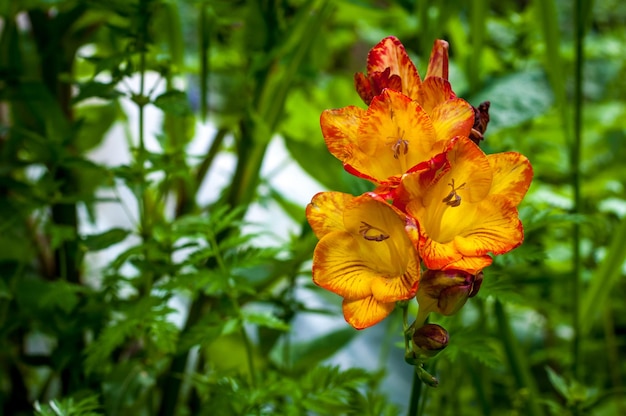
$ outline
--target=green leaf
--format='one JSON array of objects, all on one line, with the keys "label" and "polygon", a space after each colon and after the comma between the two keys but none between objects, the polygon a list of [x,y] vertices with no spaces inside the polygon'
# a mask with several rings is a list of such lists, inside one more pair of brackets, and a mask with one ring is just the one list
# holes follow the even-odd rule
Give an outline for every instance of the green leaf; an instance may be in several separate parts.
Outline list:
[{"label": "green leaf", "polygon": [[501,128],[517,126],[547,112],[553,102],[553,96],[549,85],[543,72],[539,70],[528,70],[523,72],[519,72],[491,81],[489,86],[468,101],[473,102],[491,101],[489,132],[493,132]]},{"label": "green leaf", "polygon": [[520,305],[526,305],[528,302],[520,291],[519,285],[516,285],[514,281],[505,277],[503,278],[498,278],[495,276],[489,276],[489,278],[483,280],[478,296],[485,299],[489,297],[492,297],[505,303],[512,303]]},{"label": "green leaf", "polygon": [[184,353],[196,345],[203,347],[208,346],[220,337],[232,334],[239,330],[241,324],[241,320],[229,317],[225,318],[215,314],[204,317],[188,330],[183,332],[180,338],[177,349],[178,353]]},{"label": "green leaf", "polygon": [[286,323],[275,316],[269,313],[250,311],[243,311],[243,318],[244,322],[245,322],[260,326],[284,331],[288,331],[290,327]]},{"label": "green leaf", "polygon": [[117,119],[123,116],[119,103],[115,101],[104,104],[78,106],[75,111],[79,129],[74,140],[74,144],[79,151],[83,152],[92,149],[100,144]]},{"label": "green leaf", "polygon": [[54,224],[50,223],[47,227],[47,231],[49,234],[51,242],[51,247],[56,248],[60,247],[64,242],[70,242],[76,240],[77,236],[75,227],[68,225]]},{"label": "green leaf", "polygon": [[4,299],[5,300],[9,300],[13,298],[13,294],[12,293],[7,285],[4,280],[0,280],[0,300]]},{"label": "green leaf", "polygon": [[101,407],[99,403],[98,396],[90,394],[84,397],[78,395],[61,399],[56,399],[51,401],[46,404],[42,405],[37,401],[33,405],[36,415],[45,416],[97,416],[101,414]]},{"label": "green leaf", "polygon": [[119,97],[123,94],[115,89],[116,83],[103,83],[96,81],[92,80],[85,83],[79,84],[79,92],[73,99],[73,103],[75,104],[85,99],[90,98],[96,97],[106,99],[111,99]]},{"label": "green leaf", "polygon": [[182,116],[188,115],[192,113],[191,107],[186,94],[184,92],[177,90],[172,90],[164,93],[159,96],[154,100],[153,104],[164,112],[175,115]]},{"label": "green leaf", "polygon": [[312,367],[301,380],[301,386],[303,393],[302,405],[309,410],[321,414],[345,414],[354,409],[354,405],[360,396],[358,388],[369,380],[371,376],[367,371],[355,368],[342,370],[335,366],[321,366],[317,365]]},{"label": "green leaf", "polygon": [[82,238],[82,242],[88,251],[98,251],[119,243],[123,241],[130,233],[130,231],[124,229],[118,228],[113,228],[102,233],[96,234],[88,235]]},{"label": "green leaf", "polygon": [[47,283],[45,292],[39,296],[38,301],[40,307],[53,309],[54,306],[58,308],[66,313],[70,313],[77,305],[79,300],[78,295],[81,293],[85,292],[85,287],[61,280],[58,281]]},{"label": "green leaf", "polygon": [[307,342],[294,344],[292,348],[292,368],[293,372],[303,371],[308,368],[312,368],[316,366],[322,361],[332,356],[349,343],[355,336],[358,332],[351,328],[342,328],[316,338]]},{"label": "green leaf", "polygon": [[622,275],[623,266],[626,259],[626,217],[621,220],[619,225],[614,231],[612,240],[609,246],[605,257],[600,265],[593,273],[588,290],[585,291],[582,301],[580,316],[585,317],[581,323],[581,329],[583,336],[588,334],[594,322],[600,314],[605,308],[610,308],[611,304],[607,300]]},{"label": "green leaf", "polygon": [[569,388],[567,384],[564,379],[553,370],[547,366],[545,368],[548,375],[548,378],[553,387],[558,391],[561,396],[569,401],[569,394],[570,396]]},{"label": "green leaf", "polygon": [[447,347],[438,357],[438,359],[446,359],[452,362],[461,362],[465,356],[477,361],[490,368],[499,368],[504,361],[494,346],[494,340],[483,334],[470,332],[468,329],[464,331],[455,331]]}]

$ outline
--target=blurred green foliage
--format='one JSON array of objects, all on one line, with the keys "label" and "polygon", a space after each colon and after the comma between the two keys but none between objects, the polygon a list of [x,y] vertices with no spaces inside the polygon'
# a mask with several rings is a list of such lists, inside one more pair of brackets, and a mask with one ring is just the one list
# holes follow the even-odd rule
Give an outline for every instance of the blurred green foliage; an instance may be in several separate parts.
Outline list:
[{"label": "blurred green foliage", "polygon": [[[280,135],[293,160],[324,188],[360,194],[370,186],[348,175],[326,149],[318,127],[321,110],[360,103],[353,86],[353,73],[364,70],[367,50],[385,36],[399,37],[422,72],[435,38],[450,41],[451,80],[457,94],[474,103],[491,100],[491,123],[482,146],[487,153],[514,150],[530,157],[536,177],[520,212],[525,225],[525,243],[486,271],[482,291],[456,317],[435,317],[451,334],[450,345],[428,368],[441,379],[440,388],[423,390],[418,413],[436,415],[513,414],[625,414],[625,333],[626,161],[626,6],[619,0],[478,1],[256,0],[20,0],[0,3],[0,408],[8,414],[76,415],[267,414],[401,414],[409,403],[410,385],[401,398],[384,387],[390,378],[410,381],[412,367],[386,367],[387,357],[402,356],[396,315],[382,323],[385,333],[367,346],[382,357],[376,371],[332,365],[327,361],[366,335],[344,327],[303,337],[310,329],[295,327],[337,314],[338,298],[314,291],[323,308],[310,301],[310,257],[316,241],[305,221],[303,206],[277,189],[261,169],[271,142]],[[300,230],[268,248],[249,227],[249,207],[274,201]],[[111,166],[92,156],[112,134],[122,135],[126,147],[113,150],[125,160]],[[235,161],[225,186],[207,181],[223,155]],[[216,128],[200,157],[189,150],[198,131],[207,124]],[[119,207],[130,226],[106,225],[105,206]],[[105,266],[93,266],[96,258],[107,258]],[[210,203],[199,196],[208,187]]]}]

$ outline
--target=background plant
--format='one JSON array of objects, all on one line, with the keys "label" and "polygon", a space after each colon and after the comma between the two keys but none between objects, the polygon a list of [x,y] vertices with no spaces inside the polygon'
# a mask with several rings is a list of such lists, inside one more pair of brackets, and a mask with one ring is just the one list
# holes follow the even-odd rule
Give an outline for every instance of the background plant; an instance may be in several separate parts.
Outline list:
[{"label": "background plant", "polygon": [[[320,111],[357,102],[352,75],[364,69],[365,53],[384,36],[397,35],[422,69],[435,38],[450,40],[451,76],[456,93],[474,103],[491,100],[491,122],[483,145],[487,153],[514,150],[529,156],[535,171],[535,180],[521,209],[526,243],[491,266],[479,293],[458,316],[436,319],[452,333],[449,346],[428,369],[444,381],[439,388],[424,390],[417,411],[423,414],[564,414],[620,414],[624,407],[623,267],[626,247],[624,148],[626,11],[620,1],[387,1],[119,1],[37,0],[2,2],[0,44],[0,221],[0,402],[6,414],[84,414],[399,414],[408,406],[412,367],[402,365],[399,315],[389,317],[377,330],[358,332],[337,324],[339,300],[311,288],[309,259],[316,241],[304,219],[303,200],[281,189],[268,165],[284,143],[292,159],[319,183],[308,196],[324,188],[360,194],[368,185],[347,175],[326,149],[319,130]],[[374,366],[366,360],[353,368],[341,359],[346,348],[380,356]],[[275,218],[284,217],[286,231],[254,215],[267,209]],[[118,158],[101,158],[104,148]]]}]

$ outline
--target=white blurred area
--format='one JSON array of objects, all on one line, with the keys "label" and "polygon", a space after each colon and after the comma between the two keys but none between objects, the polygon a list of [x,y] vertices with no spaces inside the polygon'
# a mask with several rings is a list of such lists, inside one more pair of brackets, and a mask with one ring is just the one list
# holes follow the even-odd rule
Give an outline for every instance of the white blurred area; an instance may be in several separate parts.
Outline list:
[{"label": "white blurred area", "polygon": [[[281,136],[274,136],[266,152],[260,175],[277,191],[304,208],[314,194],[322,190],[322,186],[303,171],[290,157]],[[128,98],[121,98],[120,101],[127,118],[125,122],[117,122],[106,135],[102,143],[88,154],[89,159],[104,166],[113,167],[130,164],[131,160],[130,147],[137,147],[138,139],[139,112],[137,106]],[[99,198],[119,199],[119,202],[104,202],[96,205],[96,224],[90,223],[85,211],[81,212],[81,233],[88,234],[103,232],[113,227],[136,229],[138,220],[138,207],[134,197],[128,188],[118,181],[114,190],[104,189],[100,191]],[[260,229],[254,229],[267,236],[271,235],[276,241],[266,238],[256,244],[269,245],[278,245],[288,241],[290,234],[300,233],[300,225],[291,220],[280,208],[277,204],[269,203],[266,207],[254,202],[250,208],[245,220]],[[236,164],[235,154],[220,152],[217,156],[198,192],[197,201],[200,205],[208,205],[216,200],[221,190],[228,186]],[[217,130],[210,120],[206,123],[197,122],[195,129],[195,136],[187,147],[188,163],[197,165],[208,149]],[[150,152],[162,152],[161,147],[156,137],[162,128],[162,112],[157,108],[149,104],[144,109],[144,141],[146,149]],[[97,270],[107,264],[114,254],[109,252],[89,253],[91,270],[97,274]],[[147,73],[145,79],[146,90],[157,84],[153,95],[157,96],[163,92],[163,84],[158,82],[158,74]],[[139,75],[124,82],[134,92],[139,91]],[[232,140],[232,136],[225,139]]]},{"label": "white blurred area", "polygon": [[[393,345],[401,340],[399,334],[400,328],[389,335],[386,325],[378,325],[358,333],[352,342],[328,362],[343,368],[357,367],[375,371],[385,368],[387,375],[380,387],[397,405],[404,407],[410,392],[412,368],[404,363],[403,350]],[[291,158],[280,136],[275,136],[268,147],[262,167],[261,176],[274,189],[304,208],[314,194],[326,189],[307,174]],[[98,196],[112,201],[95,204],[96,223],[91,223],[85,210],[80,212],[81,234],[98,234],[115,227],[136,231],[138,227],[138,206],[133,193],[119,180],[114,190],[102,189]],[[341,313],[341,298],[323,293],[323,289],[310,290],[301,288],[295,293],[298,300],[310,308],[334,309],[338,313],[331,315],[306,313],[297,315],[292,323],[291,342],[305,342],[336,330],[348,327]],[[121,103],[127,118],[125,122],[117,122],[99,146],[87,155],[93,162],[112,167],[131,163],[130,148],[138,145],[138,107],[128,98],[121,98]],[[242,229],[242,233],[253,232],[262,234],[254,244],[265,246],[280,246],[289,241],[291,235],[299,235],[301,224],[296,223],[284,213],[276,202],[262,204],[255,203],[250,206],[245,219],[249,224]],[[229,185],[236,163],[235,155],[227,152],[220,152],[215,159],[198,193],[197,200],[199,204],[206,205],[216,200],[221,190]],[[122,252],[139,243],[138,236],[132,236],[109,249],[87,254],[85,263],[89,268],[85,271],[89,284],[98,285],[105,267]],[[210,120],[206,123],[196,122],[195,136],[188,146],[189,163],[198,164],[210,145],[217,130]],[[162,150],[156,138],[162,127],[162,113],[155,106],[149,105],[144,108],[144,139],[147,150],[158,153]],[[177,326],[182,327],[186,319],[190,301],[185,295],[179,295],[170,300],[170,306],[178,312],[169,316]],[[147,91],[157,85],[152,95],[157,96],[163,92],[165,83],[159,83],[157,74],[147,73],[144,82]],[[139,90],[139,76],[126,80],[125,85],[135,92]],[[137,272],[129,266],[121,272],[130,278]],[[387,353],[381,355],[381,349],[386,349]],[[387,319],[398,320],[398,315]]]}]

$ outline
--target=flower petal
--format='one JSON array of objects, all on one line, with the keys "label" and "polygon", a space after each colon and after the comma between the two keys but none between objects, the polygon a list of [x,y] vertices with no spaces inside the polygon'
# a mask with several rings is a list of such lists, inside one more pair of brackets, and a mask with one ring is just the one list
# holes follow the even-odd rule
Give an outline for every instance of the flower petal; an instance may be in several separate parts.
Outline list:
[{"label": "flower petal", "polygon": [[490,193],[504,195],[515,206],[519,205],[526,193],[532,180],[533,175],[533,171],[529,161],[525,156],[516,152],[506,152],[488,155],[487,157],[494,173],[493,181]]},{"label": "flower petal", "polygon": [[[476,144],[467,137],[461,136],[454,140],[452,148],[446,153],[446,157],[450,164],[451,168],[447,174],[448,178],[441,178],[446,181],[445,185],[440,181],[439,186],[443,186],[444,189],[436,196],[440,195],[445,196],[450,189],[449,183],[453,178],[459,188],[457,192],[465,198],[464,201],[473,203],[482,200],[488,193],[491,188],[493,175],[491,167],[485,154]],[[466,187],[461,187],[464,182]]]},{"label": "flower petal", "polygon": [[344,299],[342,306],[345,320],[352,326],[357,329],[363,329],[374,325],[380,322],[392,312],[395,307],[395,302],[385,303],[379,302],[371,296],[361,299]]},{"label": "flower petal", "polygon": [[322,133],[327,146],[331,154],[340,160],[344,161],[352,157],[353,152],[356,145],[356,138],[361,118],[365,115],[365,110],[354,106],[349,106],[339,109],[332,109],[324,110],[321,115],[320,122]]},{"label": "flower petal", "polygon": [[520,245],[524,237],[522,224],[519,218],[517,209],[504,197],[500,195],[491,195],[478,204],[474,215],[463,218],[458,225],[460,231],[458,236],[454,239],[454,243],[458,250],[465,256],[480,256],[488,253],[503,254]]},{"label": "flower petal", "polygon": [[358,241],[349,233],[344,231],[337,231],[325,235],[318,243],[314,251],[313,260],[313,280],[315,284],[341,296],[347,298],[360,299],[371,295],[371,282],[378,277],[378,272],[370,267],[369,263],[362,256]]},{"label": "flower petal", "polygon": [[398,75],[401,79],[402,88],[401,92],[413,99],[417,99],[419,89],[421,84],[421,80],[415,66],[409,57],[402,43],[395,37],[391,36],[382,40],[369,51],[368,58],[368,62],[367,69],[368,75],[378,72],[383,72],[390,67],[390,75]]},{"label": "flower petal", "polygon": [[412,262],[409,269],[402,276],[384,277],[379,277],[372,282],[371,290],[375,299],[380,302],[394,302],[400,300],[404,300],[413,298],[417,291],[419,283],[419,270],[417,262]]},{"label": "flower petal", "polygon": [[419,91],[419,103],[426,112],[430,114],[436,107],[449,100],[456,98],[456,97],[452,90],[451,85],[447,80],[440,77],[429,77],[424,80]]},{"label": "flower petal", "polygon": [[374,96],[377,95],[370,80],[367,75],[359,72],[354,74],[354,78],[355,88],[358,94],[363,100],[365,104],[369,105]]},{"label": "flower petal", "polygon": [[[462,211],[470,203],[478,202],[488,195],[492,181],[491,167],[484,152],[467,137],[460,136],[450,141],[444,154],[445,160],[438,154],[427,163],[419,165],[425,169],[404,175],[401,185],[398,191],[398,202],[401,206],[406,205],[407,212],[419,221],[420,225],[431,233],[434,229],[434,222],[442,221],[443,214],[452,208],[455,212]],[[458,198],[459,206],[452,207],[449,203],[452,198]]]},{"label": "flower petal", "polygon": [[407,220],[405,215],[377,195],[371,193],[367,193],[353,199],[344,212],[344,223],[346,230],[352,234],[359,242],[361,253],[371,267],[379,271],[379,275],[386,279],[397,279],[402,281],[405,289],[397,296],[404,297],[410,291],[419,277],[419,260],[414,249],[415,245],[411,238],[412,234],[407,231]]},{"label": "flower petal", "polygon": [[[419,260],[412,238],[415,238],[412,221],[407,221],[406,216],[377,195],[369,193],[347,199],[340,193],[322,193],[318,198],[324,206],[331,208],[345,203],[342,225],[337,225],[336,219],[334,225],[345,230],[329,232],[322,237],[315,249],[313,259],[313,281],[320,286],[349,299],[360,299],[373,294],[379,301],[388,302],[406,299],[415,295],[419,278]],[[406,232],[405,227],[409,227],[411,232]]]},{"label": "flower petal", "polygon": [[[523,237],[523,233],[516,208],[507,199],[505,195],[490,195],[493,172],[487,156],[469,138],[461,136],[452,140],[448,151],[444,152],[445,164],[435,163],[436,158],[428,164],[424,164],[425,169],[404,175],[398,190],[398,204],[405,207],[407,213],[416,219],[420,232],[419,253],[428,269],[444,269],[453,264],[460,269],[475,271],[484,267],[492,260],[485,258],[488,253],[501,254],[510,250],[520,244]],[[475,257],[484,257],[480,259],[462,260]]]},{"label": "flower petal", "polygon": [[355,74],[355,85],[357,92],[361,97],[368,106],[375,95],[379,95],[385,88],[388,88],[402,93],[402,80],[399,75],[391,74],[391,68],[387,67],[383,72],[375,72],[369,73],[367,77],[360,73]]},{"label": "flower petal", "polygon": [[520,245],[523,240],[523,229],[516,209],[504,198],[500,196],[490,196],[477,205],[471,214],[459,215],[454,223],[457,228],[457,235],[450,241],[441,242],[433,239],[423,233],[421,238],[420,253],[427,268],[434,269],[458,269],[474,273],[488,266],[492,261],[488,253],[496,255],[505,253]]},{"label": "flower petal", "polygon": [[454,245],[450,243],[440,243],[430,238],[426,235],[422,233],[420,241],[419,253],[427,269],[444,269],[445,267],[461,260],[463,256],[458,251]]},{"label": "flower petal", "polygon": [[492,264],[493,260],[491,256],[487,255],[483,255],[485,256],[464,257],[454,262],[450,263],[444,267],[444,270],[460,270],[465,271],[471,274],[476,274],[480,271]]},{"label": "flower petal", "polygon": [[354,152],[353,157],[347,161],[353,168],[377,180],[379,184],[398,182],[401,175],[417,164],[434,156],[432,149],[436,139],[435,131],[429,117],[422,108],[408,97],[392,90],[387,89],[380,95],[375,97],[363,118],[358,130],[358,152]]},{"label": "flower petal", "polygon": [[405,215],[375,194],[368,193],[354,199],[348,206],[344,215],[344,223],[347,230],[361,237],[360,242],[362,256],[367,259],[371,268],[379,271],[379,275],[372,281],[371,291],[374,296],[379,302],[391,302],[408,299],[415,296],[420,276],[419,259],[415,250],[412,238],[417,238],[414,227],[411,223],[407,224],[407,220]]},{"label": "flower petal", "polygon": [[320,239],[325,235],[331,232],[344,230],[343,219],[343,213],[346,205],[354,196],[339,192],[320,192],[313,197],[311,202],[306,206],[306,217],[316,236]]},{"label": "flower petal", "polygon": [[449,44],[444,40],[437,39],[434,42],[430,57],[427,71],[425,79],[432,77],[440,77],[448,80],[448,54]]},{"label": "flower petal", "polygon": [[458,136],[469,136],[474,122],[475,114],[471,105],[464,100],[459,98],[455,98],[444,102],[437,106],[429,113],[438,138],[440,140],[446,140]]}]

